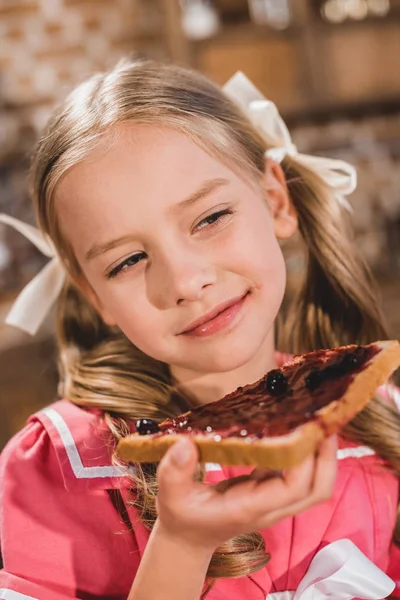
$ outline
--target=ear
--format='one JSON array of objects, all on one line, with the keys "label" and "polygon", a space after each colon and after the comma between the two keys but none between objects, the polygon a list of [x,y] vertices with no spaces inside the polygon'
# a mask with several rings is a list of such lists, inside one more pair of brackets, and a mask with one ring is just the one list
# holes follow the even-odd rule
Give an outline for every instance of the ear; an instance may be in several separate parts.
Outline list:
[{"label": "ear", "polygon": [[111,316],[107,310],[103,305],[95,292],[89,282],[85,279],[80,279],[79,282],[76,282],[79,288],[86,298],[95,309],[106,324],[110,326],[116,326],[115,320]]},{"label": "ear", "polygon": [[265,165],[265,170],[263,178],[263,183],[271,213],[273,221],[275,235],[279,239],[283,239],[291,237],[298,230],[298,218],[289,193],[284,172],[279,164],[267,157]]}]

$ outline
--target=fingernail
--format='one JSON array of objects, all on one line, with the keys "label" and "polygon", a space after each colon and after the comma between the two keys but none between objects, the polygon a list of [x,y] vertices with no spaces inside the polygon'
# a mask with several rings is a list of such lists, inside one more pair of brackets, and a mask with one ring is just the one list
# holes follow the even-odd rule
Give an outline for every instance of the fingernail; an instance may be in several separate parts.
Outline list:
[{"label": "fingernail", "polygon": [[183,466],[190,461],[192,449],[190,445],[187,440],[180,440],[175,443],[171,450],[171,456],[174,462],[179,466]]}]

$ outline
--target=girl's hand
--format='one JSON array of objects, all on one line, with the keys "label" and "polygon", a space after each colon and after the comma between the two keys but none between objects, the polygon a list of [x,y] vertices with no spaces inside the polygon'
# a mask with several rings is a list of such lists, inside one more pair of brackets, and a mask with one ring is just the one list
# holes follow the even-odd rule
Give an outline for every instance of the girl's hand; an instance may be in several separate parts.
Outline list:
[{"label": "girl's hand", "polygon": [[336,473],[336,459],[337,441],[335,436],[321,443],[318,455],[307,458],[301,465],[284,471],[281,476],[262,475],[262,470],[256,468],[251,475],[231,479],[213,486],[209,486],[194,481],[198,455],[194,443],[188,438],[183,438],[172,447],[163,458],[158,469],[159,492],[157,499],[157,505],[159,525],[167,534],[191,545],[213,551],[225,541],[239,534],[268,528],[286,517],[292,516],[330,498],[333,491]]}]

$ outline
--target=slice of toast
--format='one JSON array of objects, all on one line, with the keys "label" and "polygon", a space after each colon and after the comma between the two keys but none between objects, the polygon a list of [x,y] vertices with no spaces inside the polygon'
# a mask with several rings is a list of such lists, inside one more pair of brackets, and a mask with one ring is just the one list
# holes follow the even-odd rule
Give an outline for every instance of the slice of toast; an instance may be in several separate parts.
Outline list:
[{"label": "slice of toast", "polygon": [[256,383],[245,386],[217,401],[196,408],[173,419],[167,419],[155,427],[158,432],[145,435],[134,433],[121,440],[117,448],[117,455],[126,462],[158,462],[169,448],[183,435],[189,435],[198,448],[200,462],[210,462],[228,465],[250,465],[278,469],[284,469],[300,463],[310,454],[314,452],[325,437],[337,432],[364,408],[378,387],[383,384],[400,364],[400,344],[396,341],[383,341],[363,346],[350,346],[318,351],[296,356],[281,368],[271,371]]}]

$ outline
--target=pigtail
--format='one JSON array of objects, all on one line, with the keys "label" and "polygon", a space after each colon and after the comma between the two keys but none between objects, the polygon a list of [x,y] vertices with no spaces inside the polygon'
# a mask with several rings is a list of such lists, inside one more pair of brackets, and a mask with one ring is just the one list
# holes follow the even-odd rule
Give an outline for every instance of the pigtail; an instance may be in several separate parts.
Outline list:
[{"label": "pigtail", "polygon": [[363,344],[387,337],[382,315],[376,302],[376,290],[369,270],[352,243],[349,223],[337,200],[315,173],[299,165],[291,166],[285,168],[289,191],[299,219],[299,229],[306,249],[307,259],[306,273],[303,283],[288,312],[283,333],[285,344],[291,352],[302,353],[312,349],[332,347],[352,343]]},{"label": "pigtail", "polygon": [[[349,225],[337,200],[315,174],[293,162],[285,165],[288,188],[299,219],[299,228],[306,251],[307,265],[303,284],[288,309],[287,315],[280,319],[282,326],[279,334],[282,347],[291,352],[301,353],[320,348],[327,348],[353,343],[364,344],[388,337],[380,310],[376,300],[377,294],[371,274],[352,241]],[[377,395],[342,431],[342,435],[357,444],[369,446],[383,459],[396,474],[400,476],[400,413]],[[393,540],[400,548],[400,506]]]}]

